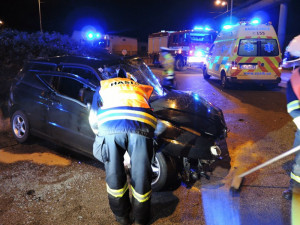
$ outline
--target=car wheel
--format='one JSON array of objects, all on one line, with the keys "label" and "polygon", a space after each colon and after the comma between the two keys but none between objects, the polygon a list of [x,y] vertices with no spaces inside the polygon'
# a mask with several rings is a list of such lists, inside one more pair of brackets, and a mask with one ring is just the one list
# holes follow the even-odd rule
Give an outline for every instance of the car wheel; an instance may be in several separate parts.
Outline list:
[{"label": "car wheel", "polygon": [[11,128],[14,136],[16,140],[20,143],[22,143],[28,140],[29,136],[29,124],[28,120],[26,116],[23,112],[18,110],[12,115],[11,120]]},{"label": "car wheel", "polygon": [[210,77],[210,76],[207,72],[207,71],[206,67],[203,67],[203,75],[204,79],[209,79]]},{"label": "car wheel", "polygon": [[226,89],[229,88],[229,85],[226,74],[223,73],[221,76],[221,84],[222,88]]},{"label": "car wheel", "polygon": [[168,174],[168,167],[166,159],[163,153],[159,152],[157,153],[156,153],[151,165],[152,169],[152,180],[151,184],[153,192],[154,191],[158,191],[162,189],[165,185],[167,181]]},{"label": "car wheel", "polygon": [[175,61],[175,70],[180,71],[182,71],[186,69],[186,66],[184,66],[184,63],[182,59],[181,58],[177,58]]}]

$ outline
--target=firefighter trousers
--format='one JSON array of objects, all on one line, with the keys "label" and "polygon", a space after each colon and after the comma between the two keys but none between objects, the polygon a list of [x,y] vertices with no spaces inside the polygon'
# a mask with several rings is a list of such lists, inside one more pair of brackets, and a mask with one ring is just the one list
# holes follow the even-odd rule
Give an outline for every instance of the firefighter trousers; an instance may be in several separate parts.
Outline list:
[{"label": "firefighter trousers", "polygon": [[[104,155],[105,160],[104,161],[105,165],[107,189],[110,208],[116,216],[123,217],[128,216],[132,206],[133,215],[137,223],[146,223],[149,219],[150,214],[151,186],[152,175],[151,162],[153,154],[153,140],[142,135],[131,133],[122,133],[118,134],[105,135],[102,146],[102,156]],[[131,207],[129,196],[129,187],[127,183],[127,178],[123,162],[124,158],[123,157],[127,150],[130,156],[131,168],[131,181],[132,201],[132,205]]]}]

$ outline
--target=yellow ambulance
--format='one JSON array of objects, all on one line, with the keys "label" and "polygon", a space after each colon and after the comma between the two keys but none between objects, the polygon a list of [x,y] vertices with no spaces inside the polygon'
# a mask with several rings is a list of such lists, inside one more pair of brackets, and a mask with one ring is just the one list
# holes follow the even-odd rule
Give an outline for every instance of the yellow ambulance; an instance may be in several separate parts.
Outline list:
[{"label": "yellow ambulance", "polygon": [[209,79],[211,75],[218,78],[221,80],[221,85],[223,88],[227,88],[233,83],[254,83],[273,86],[276,87],[281,80],[281,63],[282,59],[277,36],[275,31],[271,23],[261,24],[256,20],[249,22],[241,22],[235,25],[230,25],[224,26],[222,30],[218,35],[209,51],[205,65],[203,68],[203,75],[205,79]]}]

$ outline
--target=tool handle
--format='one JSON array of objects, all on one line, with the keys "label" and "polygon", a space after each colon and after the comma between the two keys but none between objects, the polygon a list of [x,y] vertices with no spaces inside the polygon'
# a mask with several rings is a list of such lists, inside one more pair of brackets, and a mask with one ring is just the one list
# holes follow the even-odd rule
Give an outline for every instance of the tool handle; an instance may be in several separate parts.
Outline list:
[{"label": "tool handle", "polygon": [[296,152],[300,150],[300,145],[297,146],[275,157],[267,161],[266,162],[259,165],[239,175],[240,179],[241,178],[250,174],[266,166],[283,158]]}]

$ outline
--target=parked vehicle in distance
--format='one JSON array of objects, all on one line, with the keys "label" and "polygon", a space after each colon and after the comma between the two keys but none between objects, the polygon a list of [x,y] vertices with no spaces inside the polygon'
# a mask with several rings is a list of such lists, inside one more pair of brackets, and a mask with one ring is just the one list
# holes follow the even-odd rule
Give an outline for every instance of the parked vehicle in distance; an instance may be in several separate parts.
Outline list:
[{"label": "parked vehicle in distance", "polygon": [[101,80],[117,76],[118,69],[122,68],[133,75],[138,82],[154,86],[154,91],[150,100],[151,105],[158,120],[157,128],[155,132],[155,156],[152,162],[153,176],[152,187],[155,191],[160,190],[166,185],[168,178],[173,174],[177,175],[178,171],[183,172],[189,180],[190,175],[199,176],[204,173],[203,165],[210,165],[220,154],[220,149],[215,143],[219,140],[225,139],[227,134],[227,127],[221,110],[196,94],[164,89],[147,65],[139,58],[122,59],[109,54],[105,54],[96,58],[68,56],[55,57],[47,59],[32,60],[28,62],[16,77],[10,89],[9,106],[12,132],[17,141],[21,143],[25,142],[31,134],[38,136],[88,156],[93,157],[92,145],[95,137],[89,125],[88,117],[93,95]]},{"label": "parked vehicle in distance", "polygon": [[154,65],[161,64],[162,61],[162,57],[160,53],[160,47],[166,47],[171,50],[175,60],[175,69],[179,71],[183,70],[187,67],[201,67],[205,63],[206,55],[208,51],[212,45],[216,37],[217,33],[216,31],[208,27],[195,27],[194,30],[174,31],[163,31],[155,33],[149,35],[148,40],[148,53],[152,59]]},{"label": "parked vehicle in distance", "polygon": [[221,80],[221,85],[223,88],[227,88],[233,83],[251,83],[262,84],[274,87],[276,87],[281,80],[281,54],[276,33],[273,27],[270,23],[266,24],[260,24],[256,19],[251,22],[241,22],[235,25],[230,25],[224,26],[223,30],[218,35],[208,54],[206,63],[203,69],[203,75],[205,79],[209,79],[211,75],[218,78]]},{"label": "parked vehicle in distance", "polygon": [[114,54],[117,55],[125,55],[130,56],[137,55],[138,51],[138,42],[137,38],[115,35],[103,34],[93,29],[89,29],[85,30],[77,30],[73,31],[72,35],[72,39],[76,40],[80,42],[84,41],[88,42],[94,46],[96,47],[97,46],[104,49],[108,51],[108,53]]}]

